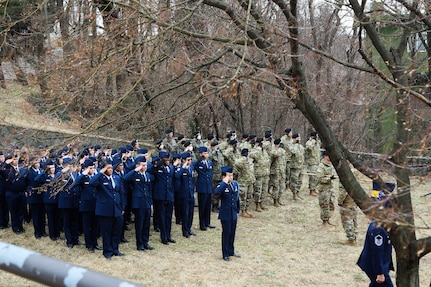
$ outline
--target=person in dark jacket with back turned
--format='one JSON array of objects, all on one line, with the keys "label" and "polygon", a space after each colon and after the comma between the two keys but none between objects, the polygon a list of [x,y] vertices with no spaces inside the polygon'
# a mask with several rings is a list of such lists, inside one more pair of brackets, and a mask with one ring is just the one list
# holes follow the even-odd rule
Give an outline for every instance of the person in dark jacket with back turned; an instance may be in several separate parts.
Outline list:
[{"label": "person in dark jacket with back turned", "polygon": [[222,180],[217,187],[215,193],[220,196],[221,203],[218,218],[220,219],[222,226],[222,250],[223,260],[230,261],[230,255],[240,259],[240,255],[236,253],[235,254],[234,245],[238,214],[240,211],[239,187],[238,182],[233,180],[233,169],[229,166],[224,166],[221,168],[222,174]]}]

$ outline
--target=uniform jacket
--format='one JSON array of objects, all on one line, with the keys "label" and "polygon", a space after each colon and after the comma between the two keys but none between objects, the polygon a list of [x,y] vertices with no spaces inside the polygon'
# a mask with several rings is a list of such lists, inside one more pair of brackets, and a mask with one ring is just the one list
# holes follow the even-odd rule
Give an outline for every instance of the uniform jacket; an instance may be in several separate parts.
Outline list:
[{"label": "uniform jacket", "polygon": [[332,188],[332,183],[331,176],[333,176],[334,175],[333,168],[331,163],[327,163],[323,160],[322,160],[318,167],[317,171],[318,185],[318,189],[321,190],[328,190]]},{"label": "uniform jacket", "polygon": [[213,176],[212,167],[213,169],[211,160],[206,160],[207,164],[202,160],[196,160],[192,165],[194,169],[197,173],[198,175],[196,181],[196,192],[201,193],[212,193],[212,178]]},{"label": "uniform jacket", "polygon": [[28,184],[27,187],[27,204],[43,203],[43,194],[40,190],[36,189],[41,185],[35,181],[37,180],[35,180],[38,175],[43,173],[43,171],[40,167],[39,169],[30,168],[27,175]]},{"label": "uniform jacket", "polygon": [[84,175],[82,174],[77,177],[76,182],[77,180],[77,184],[81,185],[80,191],[79,202],[79,211],[82,212],[95,212],[96,202],[97,188],[91,185],[90,184],[91,177],[88,175]]},{"label": "uniform jacket", "polygon": [[44,203],[53,204],[58,204],[58,199],[57,192],[59,191],[58,189],[60,185],[58,182],[60,179],[62,175],[61,172],[57,173],[56,173],[52,176],[48,175],[47,173],[43,173],[36,176],[35,181],[40,185],[41,185],[40,189],[43,193],[43,199]]},{"label": "uniform jacket", "polygon": [[125,210],[126,201],[124,189],[121,178],[117,174],[112,174],[112,178],[114,179],[115,186],[114,188],[111,181],[104,173],[99,173],[92,177],[89,184],[97,188],[96,203],[95,215],[99,216],[116,217],[121,216],[123,211]]},{"label": "uniform jacket", "polygon": [[1,174],[5,182],[5,191],[17,192],[25,192],[27,189],[27,175],[28,171],[27,167],[21,168],[16,172],[14,167],[10,164],[6,164],[2,166]]},{"label": "uniform jacket", "polygon": [[393,270],[392,255],[392,246],[391,241],[387,232],[383,227],[378,226],[375,222],[371,222],[369,225],[366,236],[363,249],[357,263],[358,265],[365,273],[373,275],[385,274],[385,275],[389,274],[389,270]]},{"label": "uniform jacket", "polygon": [[151,208],[152,202],[152,183],[154,180],[153,176],[147,172],[143,173],[137,172],[134,170],[130,170],[123,178],[126,182],[130,182],[132,192],[131,199],[131,208],[142,208],[144,209]]},{"label": "uniform jacket", "polygon": [[220,200],[221,204],[220,206],[218,219],[223,220],[237,220],[240,209],[240,203],[239,194],[240,188],[238,182],[234,181],[230,184],[228,184],[222,181],[216,188],[215,194],[220,196]]},{"label": "uniform jacket", "polygon": [[193,199],[194,197],[194,191],[195,187],[194,183],[193,172],[194,169],[192,165],[188,168],[183,168],[182,166],[176,171],[175,176],[176,180],[179,184],[179,189],[178,196],[179,198],[188,199]]},{"label": "uniform jacket", "polygon": [[77,182],[76,180],[79,175],[81,175],[76,172],[71,172],[73,173],[66,174],[64,175],[63,184],[63,189],[59,192],[58,201],[58,207],[61,208],[79,208],[79,201],[80,187],[81,187]]},{"label": "uniform jacket", "polygon": [[154,166],[148,169],[148,172],[154,176],[153,192],[152,195],[153,200],[159,200],[174,201],[174,188],[173,184],[174,172],[174,166],[169,164],[169,172],[165,165],[158,166],[160,165]]}]

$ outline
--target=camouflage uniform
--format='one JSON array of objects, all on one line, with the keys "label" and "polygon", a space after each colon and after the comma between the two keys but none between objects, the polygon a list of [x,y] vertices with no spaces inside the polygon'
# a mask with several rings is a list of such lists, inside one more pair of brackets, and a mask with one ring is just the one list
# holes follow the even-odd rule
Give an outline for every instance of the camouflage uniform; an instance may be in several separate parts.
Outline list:
[{"label": "camouflage uniform", "polygon": [[317,189],[317,178],[316,174],[318,165],[319,165],[320,159],[320,140],[312,138],[311,138],[306,142],[305,149],[305,160],[307,168],[309,181],[309,188],[310,194]]},{"label": "camouflage uniform", "polygon": [[272,160],[270,170],[270,184],[273,188],[272,195],[274,202],[280,204],[280,198],[285,190],[285,181],[286,159],[286,153],[284,149],[280,147],[275,146],[272,151]]},{"label": "camouflage uniform", "polygon": [[209,150],[209,158],[212,162],[213,166],[213,179],[212,183],[213,187],[212,208],[213,211],[217,211],[219,207],[220,196],[219,195],[215,195],[215,189],[222,179],[221,172],[221,167],[224,166],[224,158],[221,152],[218,147],[211,147]]},{"label": "camouflage uniform", "polygon": [[233,167],[234,164],[236,159],[241,156],[240,155],[238,151],[238,150],[231,145],[229,145],[222,153],[224,157],[225,166],[226,165]]},{"label": "camouflage uniform", "polygon": [[285,135],[281,137],[281,141],[286,152],[286,169],[285,176],[286,180],[285,182],[285,186],[288,187],[290,186],[291,168],[290,164],[292,155],[291,153],[291,149],[293,144],[293,142],[292,138],[287,135]]},{"label": "camouflage uniform", "polygon": [[[340,208],[341,221],[345,232],[349,242],[353,243],[356,241],[357,233],[356,231],[357,227],[357,206],[353,199],[349,195],[344,187],[340,181],[339,186],[339,191],[338,204]],[[353,174],[357,177],[358,171],[350,164],[351,169]]]},{"label": "camouflage uniform", "polygon": [[317,172],[318,183],[319,197],[318,195],[319,200],[319,204],[321,211],[320,216],[322,221],[328,222],[331,215],[331,210],[332,192],[333,194],[332,187],[332,181],[334,178],[334,173],[332,165],[330,162],[328,164],[323,158],[318,167]]},{"label": "camouflage uniform", "polygon": [[253,185],[256,179],[255,177],[254,170],[253,160],[247,156],[241,156],[234,161],[233,170],[237,175],[237,180],[239,184],[240,188],[240,208],[242,212],[247,212],[249,205],[249,200],[252,196],[253,189]]},{"label": "camouflage uniform", "polygon": [[254,164],[254,168],[256,180],[254,186],[254,190],[253,195],[254,201],[257,205],[256,210],[259,211],[258,208],[262,210],[267,209],[262,205],[262,201],[266,195],[268,185],[270,170],[271,161],[269,156],[266,151],[257,144],[251,151],[249,156],[253,159]]},{"label": "camouflage uniform", "polygon": [[300,191],[302,184],[302,177],[301,173],[303,169],[304,163],[304,147],[299,143],[295,143],[291,145],[290,151],[291,155],[290,168],[290,182],[289,180],[290,189],[292,192],[295,200],[298,195]]}]

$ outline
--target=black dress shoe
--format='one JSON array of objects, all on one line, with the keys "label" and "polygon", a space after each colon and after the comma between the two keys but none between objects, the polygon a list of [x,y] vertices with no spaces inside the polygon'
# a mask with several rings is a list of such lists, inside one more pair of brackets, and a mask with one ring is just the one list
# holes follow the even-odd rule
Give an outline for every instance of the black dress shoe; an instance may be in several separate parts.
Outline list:
[{"label": "black dress shoe", "polygon": [[112,256],[105,256],[104,254],[104,256],[107,260],[111,260]]},{"label": "black dress shoe", "polygon": [[126,254],[120,252],[118,253],[114,253],[114,256],[125,256]]},{"label": "black dress shoe", "polygon": [[137,247],[137,250],[140,251],[145,251],[145,248],[143,247]]},{"label": "black dress shoe", "polygon": [[67,244],[68,249],[69,248],[73,248],[75,246],[72,244]]},{"label": "black dress shoe", "polygon": [[236,258],[240,258],[242,257],[238,254],[234,253],[235,254],[230,255],[236,257]]},{"label": "black dress shoe", "polygon": [[48,234],[47,233],[43,233],[42,236],[44,237],[48,237]]},{"label": "black dress shoe", "polygon": [[228,261],[230,261],[230,257],[228,256],[224,257],[223,256],[223,260]]},{"label": "black dress shoe", "polygon": [[103,250],[103,248],[99,246],[95,246],[97,247],[94,247],[94,249],[99,250]]},{"label": "black dress shoe", "polygon": [[197,234],[193,232],[190,232],[189,235],[194,236],[198,235]]},{"label": "black dress shoe", "polygon": [[79,245],[77,246],[84,245],[83,243],[78,240],[78,241],[75,242],[74,245]]},{"label": "black dress shoe", "polygon": [[212,225],[208,225],[207,227],[211,229],[217,228],[216,227]]},{"label": "black dress shoe", "polygon": [[87,248],[87,250],[91,253],[95,253],[95,249],[93,248]]},{"label": "black dress shoe", "polygon": [[165,245],[168,245],[169,244],[167,240],[162,240],[161,243]]},{"label": "black dress shoe", "polygon": [[207,230],[206,226],[205,228],[200,228],[201,231],[207,231]]},{"label": "black dress shoe", "polygon": [[176,243],[176,241],[174,239],[170,238],[169,237],[168,242],[172,243]]},{"label": "black dress shoe", "polygon": [[128,239],[122,238],[120,242],[123,243],[127,243],[130,241],[126,240]]},{"label": "black dress shoe", "polygon": [[55,237],[51,237],[49,238],[53,241],[56,241],[58,239]]},{"label": "black dress shoe", "polygon": [[190,236],[190,234],[183,234],[184,237],[189,238]]},{"label": "black dress shoe", "polygon": [[148,244],[145,244],[144,247],[144,249],[151,250],[155,249],[154,248]]},{"label": "black dress shoe", "polygon": [[41,235],[36,235],[35,238],[39,240],[43,238],[42,237]]}]

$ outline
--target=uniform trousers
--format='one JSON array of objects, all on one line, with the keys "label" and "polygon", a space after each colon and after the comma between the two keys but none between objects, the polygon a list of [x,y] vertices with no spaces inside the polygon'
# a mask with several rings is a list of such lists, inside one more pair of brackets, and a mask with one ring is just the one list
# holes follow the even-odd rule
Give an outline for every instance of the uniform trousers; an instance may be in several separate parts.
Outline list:
[{"label": "uniform trousers", "polygon": [[99,225],[103,240],[103,255],[107,258],[109,258],[120,253],[119,251],[119,247],[123,225],[123,216],[112,217],[104,216],[98,216],[99,221]]},{"label": "uniform trousers", "polygon": [[12,228],[14,232],[21,232],[24,230],[23,225],[24,218],[26,205],[26,198],[24,193],[22,192],[15,192],[7,191],[6,194],[6,198],[8,206],[10,212]]},{"label": "uniform trousers", "polygon": [[205,229],[210,225],[211,209],[211,193],[198,193],[198,205],[199,221],[200,229]]},{"label": "uniform trousers", "polygon": [[167,241],[172,238],[171,237],[172,220],[173,208],[173,201],[163,200],[154,200],[154,203],[156,207],[157,212],[157,216],[159,224],[161,241]]},{"label": "uniform trousers", "polygon": [[132,211],[134,213],[135,217],[135,226],[136,240],[136,244],[137,248],[143,248],[147,243],[148,245],[150,230],[150,226],[151,208],[133,208]]},{"label": "uniform trousers", "polygon": [[234,244],[235,236],[236,232],[237,220],[221,220],[222,230],[222,253],[223,257],[226,257],[231,256],[235,254],[234,249]]}]

